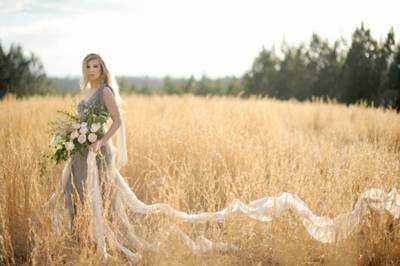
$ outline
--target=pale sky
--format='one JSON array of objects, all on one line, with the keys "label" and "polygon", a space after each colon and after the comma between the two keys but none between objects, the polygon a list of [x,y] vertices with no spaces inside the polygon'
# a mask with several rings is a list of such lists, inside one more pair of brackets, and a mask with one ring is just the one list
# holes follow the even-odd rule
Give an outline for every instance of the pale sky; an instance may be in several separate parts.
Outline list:
[{"label": "pale sky", "polygon": [[41,58],[48,76],[80,76],[81,62],[85,55],[92,52],[99,53],[103,57],[111,71],[116,75],[143,76],[141,75],[157,76],[188,77],[192,75],[199,77],[204,74],[213,78],[231,75],[240,76],[250,69],[253,61],[263,47],[270,49],[272,45],[279,47],[284,39],[290,44],[308,42],[313,31],[331,42],[341,37],[350,40],[352,33],[362,22],[371,29],[374,38],[383,38],[392,26],[395,30],[396,40],[400,40],[399,0],[383,0],[379,1],[363,0],[281,0],[277,1],[245,0],[133,0],[0,0],[0,40],[4,48],[8,48],[11,43],[20,44],[27,53],[31,51]]}]

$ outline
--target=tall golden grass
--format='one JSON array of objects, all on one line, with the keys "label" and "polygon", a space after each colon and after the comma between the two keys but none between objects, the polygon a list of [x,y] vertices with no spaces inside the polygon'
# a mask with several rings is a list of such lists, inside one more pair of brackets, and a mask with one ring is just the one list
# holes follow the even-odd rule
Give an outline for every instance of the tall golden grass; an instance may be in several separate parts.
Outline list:
[{"label": "tall golden grass", "polygon": [[[301,103],[294,101],[283,102],[271,99],[243,99],[219,97],[212,98],[157,96],[126,96],[124,104],[129,163],[121,172],[137,196],[146,203],[165,202],[178,209],[190,212],[211,211],[223,208],[230,202],[232,195],[245,202],[267,196],[276,196],[285,191],[296,194],[317,214],[332,217],[351,210],[360,192],[371,187],[379,187],[389,191],[394,185],[399,190],[400,164],[400,116],[393,111],[370,108],[362,104],[347,107],[339,104],[316,101]],[[43,265],[99,265],[93,245],[88,241],[74,241],[70,232],[56,233],[51,229],[50,214],[42,207],[59,184],[62,166],[55,166],[47,159],[49,136],[46,131],[57,110],[74,110],[77,98],[37,97],[20,100],[9,97],[0,104],[0,264]],[[362,223],[346,240],[335,244],[322,244],[312,239],[294,215],[288,213],[268,223],[257,222],[241,214],[233,214],[226,222],[211,222],[196,226],[178,225],[188,234],[201,232],[214,241],[230,243],[240,247],[240,251],[211,252],[196,255],[174,238],[165,238],[161,253],[143,252],[142,265],[271,265],[325,264],[329,265],[386,264],[400,264],[400,223],[386,213],[382,215],[370,210],[364,215]],[[146,236],[162,237],[162,219],[132,215],[131,219]],[[123,255],[116,253],[109,265],[129,264]],[[152,223],[157,224],[150,231],[145,229]]]}]

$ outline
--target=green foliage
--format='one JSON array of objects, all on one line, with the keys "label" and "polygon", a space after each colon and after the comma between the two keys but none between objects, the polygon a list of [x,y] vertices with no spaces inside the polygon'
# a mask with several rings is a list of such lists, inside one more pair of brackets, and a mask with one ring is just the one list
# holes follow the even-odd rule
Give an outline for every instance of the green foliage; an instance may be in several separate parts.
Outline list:
[{"label": "green foliage", "polygon": [[[78,153],[82,154],[84,150],[86,150],[91,143],[89,134],[96,134],[96,140],[103,134],[103,127],[109,118],[110,117],[110,113],[100,106],[91,105],[84,109],[83,117],[64,111],[56,111],[60,116],[50,123],[50,132],[52,139],[49,145],[54,151],[50,158],[52,160],[57,164],[68,159],[72,155]],[[78,136],[85,135],[84,142],[82,143],[78,141]],[[68,150],[66,145],[71,145],[74,147]],[[72,138],[72,133],[76,134],[76,136]],[[98,152],[97,157],[102,156]],[[84,127],[86,132],[81,131]]]},{"label": "green foliage", "polygon": [[244,88],[240,78],[233,77],[229,77],[214,79],[209,78],[204,74],[201,79],[197,80],[192,76],[188,79],[173,79],[168,76],[164,78],[162,87],[161,92],[167,94],[193,94],[201,96],[212,95],[237,95],[244,91]]},{"label": "green foliage", "polygon": [[251,69],[242,77],[245,89],[245,95],[253,94],[284,99],[295,98],[301,100],[310,99],[314,97],[324,97],[335,98],[344,103],[354,103],[363,100],[371,104],[396,105],[399,109],[400,83],[400,50],[398,45],[396,49],[393,29],[391,29],[383,41],[376,41],[372,36],[370,30],[361,25],[353,34],[351,44],[347,48],[345,40],[337,40],[332,45],[314,33],[308,45],[302,44],[290,48],[286,43],[281,44],[279,56],[274,47],[270,50],[263,49],[255,59]]},{"label": "green foliage", "polygon": [[65,144],[68,140],[69,135],[71,131],[70,126],[73,123],[78,123],[80,118],[76,115],[62,110],[56,110],[57,114],[58,114],[54,120],[49,122],[49,126],[50,130],[49,129],[51,140],[49,146],[51,148],[55,151],[49,158],[57,164],[63,161],[67,160],[70,154],[65,147]]},{"label": "green foliage", "polygon": [[281,44],[280,53],[283,56],[279,56],[274,47],[270,51],[263,48],[253,64],[251,70],[244,75],[243,80],[246,90],[246,95],[254,94],[273,97],[283,99],[295,98],[300,100],[304,100],[316,96],[333,96],[337,87],[337,80],[340,73],[343,57],[340,50],[343,42],[338,41],[331,47],[328,42],[317,35],[313,33],[309,45],[301,44],[297,47],[290,47],[285,43]]},{"label": "green foliage", "polygon": [[50,88],[50,83],[47,78],[42,64],[39,59],[32,53],[28,56],[24,55],[21,46],[11,45],[7,53],[0,44],[0,100],[7,93],[15,94],[17,97],[28,96],[38,94],[46,94],[54,92]]},{"label": "green foliage", "polygon": [[95,105],[89,105],[84,111],[84,116],[83,121],[88,123],[88,125],[91,125],[95,123],[105,124],[110,116],[110,113],[101,106]]},{"label": "green foliage", "polygon": [[361,99],[372,100],[378,89],[380,80],[380,73],[377,68],[376,64],[378,59],[379,47],[378,42],[373,39],[369,30],[362,25],[361,28],[357,29],[353,34],[352,42],[344,64],[341,78],[342,80],[342,91],[339,96],[340,100],[347,103],[353,103]]},{"label": "green foliage", "polygon": [[383,84],[381,94],[381,104],[385,106],[398,107],[396,108],[400,109],[400,44],[394,48],[394,53],[386,75]]}]

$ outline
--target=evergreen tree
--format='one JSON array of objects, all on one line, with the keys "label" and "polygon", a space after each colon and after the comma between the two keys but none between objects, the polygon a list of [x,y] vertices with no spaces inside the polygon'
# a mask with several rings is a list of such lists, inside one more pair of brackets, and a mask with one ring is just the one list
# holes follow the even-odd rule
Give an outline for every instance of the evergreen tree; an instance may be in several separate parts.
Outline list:
[{"label": "evergreen tree", "polygon": [[256,58],[253,63],[251,70],[249,71],[243,76],[243,80],[245,88],[245,95],[249,95],[253,94],[265,96],[266,95],[273,97],[278,97],[278,90],[277,81],[279,72],[280,64],[280,60],[276,54],[274,48],[270,51],[266,50],[263,46],[262,50]]},{"label": "evergreen tree", "polygon": [[340,94],[340,100],[346,103],[354,103],[359,100],[363,99],[369,101],[374,100],[377,94],[378,94],[380,82],[380,74],[376,67],[376,63],[379,58],[379,47],[377,42],[372,37],[369,29],[366,29],[362,23],[361,27],[356,29],[352,37],[352,42],[343,67],[341,78],[342,91]]},{"label": "evergreen tree", "polygon": [[185,83],[183,87],[183,92],[186,93],[194,93],[192,94],[196,93],[197,83],[197,81],[195,79],[193,75],[185,82]]},{"label": "evergreen tree", "polygon": [[174,84],[169,76],[167,76],[164,78],[163,85],[164,91],[168,94],[176,94],[180,93],[177,88],[175,84]]},{"label": "evergreen tree", "polygon": [[244,87],[242,79],[234,77],[232,77],[229,81],[226,94],[231,95],[237,96],[244,92]]},{"label": "evergreen tree", "polygon": [[42,94],[51,93],[50,83],[46,76],[41,60],[32,53],[28,57],[24,55],[21,46],[11,45],[8,52],[4,51],[0,42],[0,99],[7,93],[13,93],[18,97],[34,95],[35,94]]},{"label": "evergreen tree", "polygon": [[394,50],[394,54],[387,73],[384,92],[382,94],[382,104],[386,106],[390,106],[394,107],[398,110],[400,110],[400,44],[398,44]]},{"label": "evergreen tree", "polygon": [[343,48],[344,44],[344,40],[337,40],[331,48],[327,40],[323,40],[317,35],[313,33],[310,43],[309,49],[306,56],[307,58],[309,71],[314,74],[316,78],[312,85],[311,94],[318,97],[325,96],[332,98],[336,97],[340,87],[339,82],[340,74],[344,60]]},{"label": "evergreen tree", "polygon": [[205,75],[204,76],[203,74],[201,79],[197,84],[196,95],[205,96],[207,93],[210,86],[209,82],[210,82],[209,78]]}]

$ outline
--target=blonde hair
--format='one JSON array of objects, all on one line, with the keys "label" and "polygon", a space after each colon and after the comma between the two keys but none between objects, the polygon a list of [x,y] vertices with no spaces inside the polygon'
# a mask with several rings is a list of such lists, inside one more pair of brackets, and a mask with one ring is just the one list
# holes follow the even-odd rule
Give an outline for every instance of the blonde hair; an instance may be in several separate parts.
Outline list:
[{"label": "blonde hair", "polygon": [[82,76],[81,85],[80,83],[81,90],[85,90],[89,88],[90,88],[90,84],[88,80],[87,66],[88,62],[92,60],[96,60],[100,63],[101,69],[100,81],[100,85],[104,84],[106,85],[110,85],[112,81],[110,73],[106,66],[105,62],[104,61],[99,54],[91,53],[84,58],[84,59],[82,63]]},{"label": "blonde hair", "polygon": [[128,160],[127,150],[126,143],[126,138],[124,122],[122,115],[124,112],[121,108],[121,103],[122,101],[119,92],[119,87],[114,76],[110,72],[106,66],[104,61],[100,55],[93,53],[89,53],[84,59],[82,63],[82,77],[80,86],[82,91],[86,90],[91,87],[88,79],[87,66],[88,62],[92,60],[98,60],[100,64],[101,68],[100,81],[99,87],[108,86],[112,89],[116,103],[118,106],[118,110],[121,116],[121,125],[118,129],[118,135],[117,150],[116,163],[118,168],[122,167],[123,165],[127,164]]},{"label": "blonde hair", "polygon": [[101,70],[100,78],[99,82],[100,87],[107,86],[108,86],[113,89],[112,90],[117,104],[120,108],[121,113],[125,113],[124,112],[121,108],[122,100],[119,91],[119,87],[115,78],[108,69],[104,61],[99,54],[91,53],[90,52],[84,59],[82,63],[82,78],[80,83],[80,87],[82,91],[84,91],[90,88],[90,83],[88,79],[87,66],[88,62],[92,60],[98,60],[100,64]]}]

